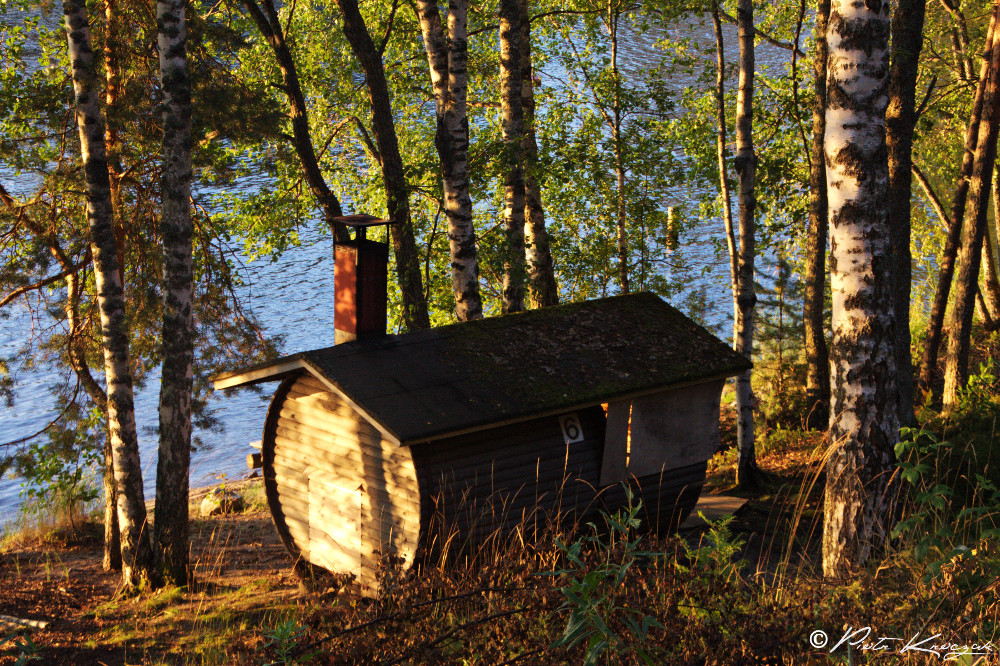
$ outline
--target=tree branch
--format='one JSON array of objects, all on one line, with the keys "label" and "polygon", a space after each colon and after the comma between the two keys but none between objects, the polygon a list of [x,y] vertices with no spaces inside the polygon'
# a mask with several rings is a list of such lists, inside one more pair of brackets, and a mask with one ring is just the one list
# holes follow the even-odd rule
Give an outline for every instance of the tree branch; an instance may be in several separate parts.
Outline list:
[{"label": "tree branch", "polygon": [[[794,52],[800,57],[804,58],[806,54],[796,47],[798,46],[788,42],[783,42],[759,29],[755,25],[754,29],[755,35],[773,46]],[[737,25],[737,19],[726,13],[720,9],[719,12],[721,18],[733,25]]]},{"label": "tree branch", "polygon": [[29,292],[38,290],[70,275],[77,272],[90,264],[92,259],[89,246],[80,264],[72,265],[59,273],[50,276],[36,283],[29,285],[25,285],[16,289],[0,299],[0,309],[18,297]]}]

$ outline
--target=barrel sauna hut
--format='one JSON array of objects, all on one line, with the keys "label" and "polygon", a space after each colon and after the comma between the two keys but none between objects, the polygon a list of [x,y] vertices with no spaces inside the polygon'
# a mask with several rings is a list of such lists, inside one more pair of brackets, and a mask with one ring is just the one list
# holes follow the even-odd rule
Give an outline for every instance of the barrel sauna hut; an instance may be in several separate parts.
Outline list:
[{"label": "barrel sauna hut", "polygon": [[[719,395],[725,379],[748,369],[750,362],[652,293],[638,293],[490,318],[399,335],[382,332],[348,331],[343,337],[356,339],[215,376],[216,390],[280,380],[265,419],[262,440],[263,480],[274,524],[290,554],[330,571],[354,574],[363,593],[374,594],[380,559],[390,552],[408,567],[422,551],[510,537],[514,529],[558,513],[565,520],[592,520],[600,510],[615,510],[626,504],[625,483],[643,501],[643,521],[653,528],[673,525],[693,508],[705,477],[707,460],[719,449]],[[363,245],[352,260],[359,275]]]}]

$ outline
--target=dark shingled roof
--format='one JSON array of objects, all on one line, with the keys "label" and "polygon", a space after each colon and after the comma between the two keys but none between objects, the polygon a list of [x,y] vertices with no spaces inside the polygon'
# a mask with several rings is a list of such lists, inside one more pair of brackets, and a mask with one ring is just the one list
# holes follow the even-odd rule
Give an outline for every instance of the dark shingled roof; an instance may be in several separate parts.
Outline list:
[{"label": "dark shingled roof", "polygon": [[[653,293],[640,293],[565,305],[340,345],[305,352],[216,377],[216,381],[300,360],[344,393],[402,443],[424,441],[436,437],[651,392],[671,386],[736,375],[750,367],[749,361]],[[244,383],[278,378],[257,373]]]}]

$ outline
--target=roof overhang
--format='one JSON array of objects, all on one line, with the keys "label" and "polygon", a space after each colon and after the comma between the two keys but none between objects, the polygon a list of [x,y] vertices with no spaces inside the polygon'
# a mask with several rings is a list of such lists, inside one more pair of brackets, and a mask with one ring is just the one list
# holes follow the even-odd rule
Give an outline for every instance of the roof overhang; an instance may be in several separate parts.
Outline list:
[{"label": "roof overhang", "polygon": [[211,378],[215,390],[220,390],[272,381],[278,381],[299,371],[308,368],[308,363],[302,358],[292,358],[270,365],[252,368],[246,371],[223,373]]},{"label": "roof overhang", "polygon": [[245,371],[218,375],[212,378],[214,390],[221,390],[273,381],[279,381],[305,371],[309,373],[321,382],[374,427],[390,442],[398,446],[402,444],[399,437],[348,396],[334,383],[327,378],[304,358],[292,358],[266,366],[253,368]]}]

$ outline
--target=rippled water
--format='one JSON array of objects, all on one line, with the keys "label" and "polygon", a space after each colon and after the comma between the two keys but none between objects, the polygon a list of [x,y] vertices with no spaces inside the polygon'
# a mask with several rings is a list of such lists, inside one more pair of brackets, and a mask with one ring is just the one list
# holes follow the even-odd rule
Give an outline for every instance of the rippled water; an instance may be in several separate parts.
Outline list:
[{"label": "rippled water", "polygon": [[[333,343],[332,299],[327,296],[332,288],[332,266],[329,235],[306,234],[301,247],[291,249],[277,262],[260,261],[249,264],[244,275],[247,301],[269,335],[279,333],[285,336],[283,351],[295,351]],[[225,428],[222,433],[197,432],[207,445],[191,454],[191,486],[196,487],[210,484],[223,474],[237,479],[246,472],[245,457],[251,450],[247,443],[259,440],[269,397],[266,384],[264,395],[238,391],[227,397],[216,393],[209,404]],[[16,400],[13,409],[0,405],[0,441],[4,442],[35,433],[55,417],[49,386],[60,379],[54,372],[31,372],[17,376]],[[140,448],[147,499],[152,497],[155,481],[157,438],[155,432],[159,386],[157,373],[136,393],[136,409]],[[33,324],[25,312],[14,310],[9,318],[0,321],[0,356],[10,355],[25,339]],[[21,480],[5,478],[0,481],[0,522],[11,519],[20,501]]]},{"label": "rippled water", "polygon": [[[284,334],[282,354],[333,344],[332,265],[329,235],[307,231],[302,234],[302,247],[289,249],[277,262],[261,261],[248,264],[244,276],[246,301],[261,322],[267,335]],[[198,432],[207,445],[191,454],[191,487],[209,484],[223,475],[234,479],[246,473],[245,456],[250,450],[247,443],[259,440],[272,385],[265,384],[263,394],[244,392],[228,396],[214,395],[209,405],[225,429],[221,434]],[[731,308],[726,263],[717,261],[717,245],[722,233],[718,220],[702,220],[686,238],[665,269],[684,285],[674,304],[688,297],[703,301],[708,322],[717,324],[719,334],[728,335],[727,315]],[[13,407],[0,406],[0,443],[35,433],[55,417],[49,386],[61,380],[55,372],[28,371],[17,376],[16,402]],[[155,484],[158,377],[153,374],[135,396],[140,448],[147,499],[152,497]],[[39,325],[51,325],[51,321],[34,321],[18,306],[10,305],[0,319],[0,357],[10,356]],[[6,477],[0,481],[0,524],[14,517],[20,501],[21,481]],[[644,66],[642,51],[652,48],[653,36],[630,34],[622,67],[633,70]],[[682,191],[666,194],[667,199],[686,196]],[[691,25],[711,39],[696,22]],[[735,36],[729,37],[729,45],[734,48]],[[688,84],[678,81],[679,88]]]}]

